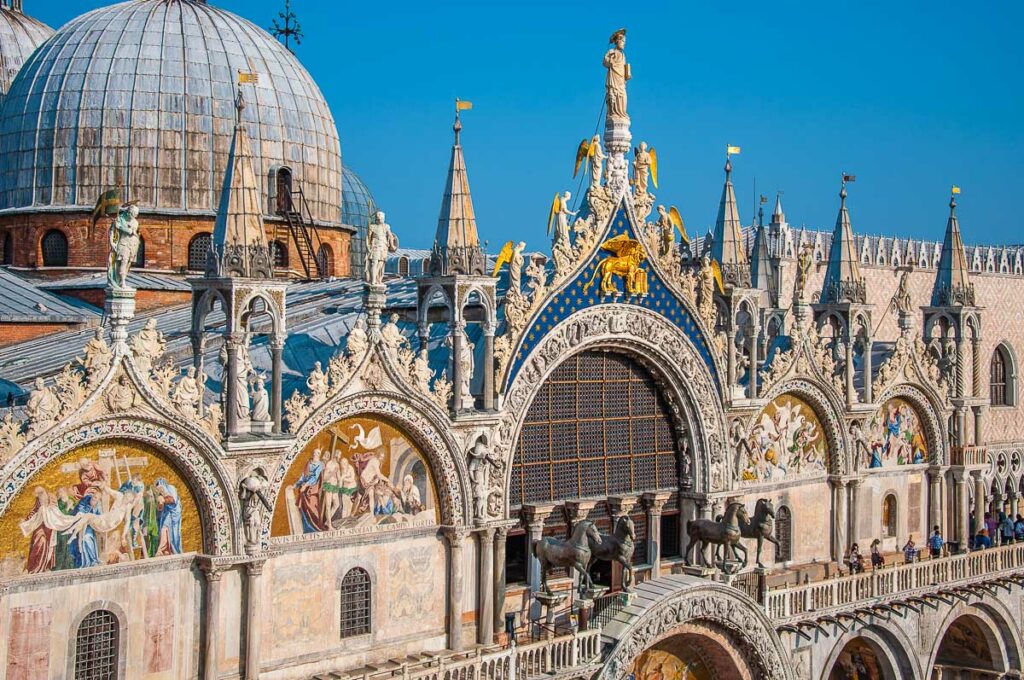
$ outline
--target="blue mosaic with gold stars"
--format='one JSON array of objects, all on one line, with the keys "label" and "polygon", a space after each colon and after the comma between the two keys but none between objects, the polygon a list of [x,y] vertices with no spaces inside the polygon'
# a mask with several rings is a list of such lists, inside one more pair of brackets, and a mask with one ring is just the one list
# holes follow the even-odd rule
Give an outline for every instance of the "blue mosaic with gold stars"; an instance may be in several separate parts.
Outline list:
[{"label": "blue mosaic with gold stars", "polygon": [[[623,280],[619,277],[612,278],[621,295],[601,297],[599,276],[584,294],[583,289],[593,278],[601,260],[611,254],[597,247],[584,269],[580,271],[572,281],[548,300],[547,305],[529,328],[513,360],[509,378],[509,384],[521,368],[527,356],[556,325],[577,311],[602,304],[614,302],[642,307],[660,314],[681,329],[693,344],[716,382],[718,378],[716,368],[707,342],[691,315],[661,279],[647,261],[640,266],[647,271],[649,294],[643,297],[627,296]],[[629,220],[624,207],[620,206],[609,230],[601,243],[621,234],[642,242]]]}]

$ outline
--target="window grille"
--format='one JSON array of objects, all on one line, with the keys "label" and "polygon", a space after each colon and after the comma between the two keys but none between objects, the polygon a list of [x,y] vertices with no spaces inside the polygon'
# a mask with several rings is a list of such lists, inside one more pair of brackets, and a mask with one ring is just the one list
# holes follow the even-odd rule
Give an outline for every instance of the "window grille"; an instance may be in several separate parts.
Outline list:
[{"label": "window grille", "polygon": [[792,560],[792,517],[790,509],[786,506],[781,506],[776,513],[775,522],[775,536],[779,544],[776,548],[775,553],[775,562],[784,562]]},{"label": "window grille", "polygon": [[68,265],[68,242],[66,237],[63,232],[55,229],[46,233],[42,240],[42,249],[43,265],[49,267],[64,267]]},{"label": "window grille", "polygon": [[2,264],[7,265],[13,264],[13,259],[14,239],[12,234],[8,232],[4,234],[3,243]]},{"label": "window grille", "polygon": [[112,612],[105,610],[98,610],[92,612],[85,617],[79,626],[76,638],[74,676],[75,680],[112,680],[117,678],[119,630],[117,618]]},{"label": "window grille", "polygon": [[401,256],[398,261],[398,272],[399,276],[409,276],[409,260],[406,256]]},{"label": "window grille", "polygon": [[316,256],[319,268],[326,276],[333,276],[334,272],[333,255],[329,247],[325,244],[321,244],[317,251]]},{"label": "window grille", "polygon": [[347,638],[371,633],[371,583],[369,575],[366,571],[360,568],[355,568],[346,573],[341,585],[341,603],[340,638]]},{"label": "window grille", "polygon": [[619,493],[632,493],[678,486],[678,471],[674,428],[669,411],[652,378],[638,363],[623,355],[590,350],[570,358],[558,366],[539,391],[527,414],[517,445],[513,471],[512,504],[601,496]]},{"label": "window grille", "polygon": [[1006,371],[1007,362],[1002,347],[997,347],[992,357],[990,372],[990,402],[992,406],[1003,406],[1008,405],[1007,396],[1007,369]]},{"label": "window grille", "polygon": [[139,244],[135,260],[132,266],[139,269],[145,268],[145,241],[140,235],[139,240]]},{"label": "window grille", "polygon": [[272,242],[275,269],[276,268],[287,268],[289,263],[288,256],[289,256],[287,244],[279,240]]},{"label": "window grille", "polygon": [[188,254],[188,269],[192,271],[205,271],[211,243],[211,235],[208,233],[201,233],[194,236],[189,243]]},{"label": "window grille", "polygon": [[884,537],[895,537],[897,532],[897,507],[895,495],[891,494],[883,499],[882,516],[882,528]]}]

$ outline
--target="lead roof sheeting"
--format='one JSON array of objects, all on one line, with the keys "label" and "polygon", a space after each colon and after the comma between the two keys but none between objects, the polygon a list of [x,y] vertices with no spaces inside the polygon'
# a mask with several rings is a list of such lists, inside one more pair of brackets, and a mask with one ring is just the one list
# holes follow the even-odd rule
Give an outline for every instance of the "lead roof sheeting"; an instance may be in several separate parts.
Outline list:
[{"label": "lead roof sheeting", "polygon": [[0,322],[27,322],[84,323],[98,319],[99,315],[98,311],[88,305],[71,302],[43,290],[32,283],[19,277],[5,269],[0,269]]}]

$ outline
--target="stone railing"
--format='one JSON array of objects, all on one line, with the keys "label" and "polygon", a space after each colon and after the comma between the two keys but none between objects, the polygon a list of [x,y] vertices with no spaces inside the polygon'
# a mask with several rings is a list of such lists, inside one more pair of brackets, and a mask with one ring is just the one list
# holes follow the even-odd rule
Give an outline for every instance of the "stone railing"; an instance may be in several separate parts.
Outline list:
[{"label": "stone railing", "polygon": [[890,567],[864,573],[795,586],[786,586],[766,592],[764,606],[769,616],[778,624],[829,614],[859,605],[874,605],[901,598],[911,597],[997,577],[1024,568],[1024,542],[1001,547]]},{"label": "stone railing", "polygon": [[525,680],[542,676],[553,676],[577,667],[584,669],[589,665],[598,662],[601,652],[601,630],[596,629],[564,635],[522,645],[514,645],[500,650],[488,651],[481,649],[405,663],[387,662],[349,672],[328,672],[313,676],[313,680],[461,680]]},{"label": "stone railing", "polygon": [[950,453],[950,464],[956,466],[983,466],[988,464],[988,452],[987,447],[981,446],[956,446],[951,448]]}]

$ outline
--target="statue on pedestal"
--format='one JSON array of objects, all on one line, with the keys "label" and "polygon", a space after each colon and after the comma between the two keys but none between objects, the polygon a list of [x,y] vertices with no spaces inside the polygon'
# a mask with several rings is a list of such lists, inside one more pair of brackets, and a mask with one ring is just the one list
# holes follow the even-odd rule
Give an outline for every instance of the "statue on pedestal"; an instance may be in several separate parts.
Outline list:
[{"label": "statue on pedestal", "polygon": [[580,589],[593,590],[594,585],[588,570],[592,555],[591,544],[600,542],[601,538],[593,522],[589,520],[583,520],[577,523],[569,540],[563,540],[547,537],[535,542],[532,547],[532,553],[540,561],[541,577],[541,589],[548,595],[552,594],[548,581],[548,574],[552,568],[564,567],[577,572],[580,577]]},{"label": "statue on pedestal", "polygon": [[707,560],[704,551],[706,545],[722,546],[726,548],[725,557],[728,561],[730,548],[734,560],[739,559],[738,551],[742,551],[743,555],[742,564],[747,565],[746,549],[741,540],[741,522],[747,522],[749,519],[743,504],[738,502],[730,502],[722,519],[718,521],[700,518],[688,521],[687,530],[689,542],[685,557],[685,562],[688,567],[692,564],[691,555],[696,550],[700,556],[702,564],[707,566]]},{"label": "statue on pedestal", "polygon": [[625,58],[624,50],[626,41],[626,28],[614,32],[608,42],[614,46],[608,50],[603,60],[603,65],[607,69],[606,86],[606,105],[608,118],[628,121],[627,105],[626,82],[631,79],[631,69]]},{"label": "statue on pedestal", "polygon": [[385,220],[385,214],[381,211],[377,211],[370,222],[367,235],[367,251],[365,265],[365,281],[372,285],[383,285],[385,265],[388,254],[396,251],[399,244],[398,240]]},{"label": "statue on pedestal", "polygon": [[804,244],[797,258],[797,269],[794,287],[794,303],[801,303],[805,302],[807,285],[810,271],[813,261],[812,249],[810,244]]},{"label": "statue on pedestal", "polygon": [[484,519],[489,515],[487,505],[490,489],[491,469],[500,470],[501,460],[491,449],[486,432],[480,432],[468,450],[469,461],[468,468],[473,484],[474,512],[475,518]]},{"label": "statue on pedestal", "polygon": [[117,289],[127,288],[127,277],[136,260],[140,245],[139,226],[137,219],[140,210],[133,204],[127,204],[120,207],[116,218],[112,221],[109,233],[110,254],[108,265],[108,280],[111,286]]},{"label": "statue on pedestal", "polygon": [[178,382],[174,390],[172,401],[185,416],[194,418],[198,416],[202,395],[196,376],[196,370],[194,366],[187,367],[186,373]]},{"label": "statue on pedestal", "polygon": [[604,560],[612,563],[617,562],[623,567],[623,589],[630,593],[634,578],[632,563],[632,558],[635,547],[635,522],[627,515],[621,515],[614,522],[613,534],[609,535],[601,533],[597,541],[591,540],[590,545],[592,556],[588,567],[598,560]]},{"label": "statue on pedestal", "polygon": [[273,506],[266,497],[266,493],[269,483],[265,472],[262,467],[256,467],[245,476],[239,483],[239,497],[242,507],[242,520],[247,552],[253,552],[260,546],[262,529],[263,511],[272,512]]},{"label": "statue on pedestal", "polygon": [[252,412],[252,420],[255,422],[270,422],[271,418],[269,410],[269,395],[266,385],[265,375],[257,372],[253,377],[253,382],[251,394]]},{"label": "statue on pedestal", "polygon": [[45,431],[55,424],[60,413],[60,403],[52,388],[47,387],[42,377],[37,377],[34,382],[34,387],[30,392],[29,398],[26,407],[26,413],[29,419],[28,435],[32,437]]}]

